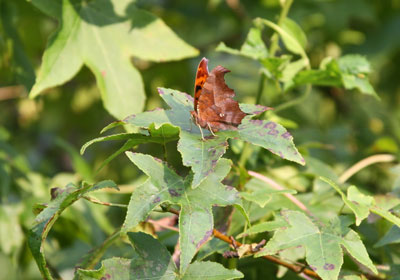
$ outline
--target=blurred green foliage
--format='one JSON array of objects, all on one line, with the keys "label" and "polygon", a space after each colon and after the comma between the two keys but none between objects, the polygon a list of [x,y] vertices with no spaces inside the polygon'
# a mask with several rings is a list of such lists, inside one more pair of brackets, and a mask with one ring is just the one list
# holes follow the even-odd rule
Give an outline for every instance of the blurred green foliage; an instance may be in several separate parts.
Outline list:
[{"label": "blurred green foliage", "polygon": [[[126,157],[120,155],[98,173],[95,172],[102,162],[118,148],[121,143],[105,142],[89,148],[82,158],[78,152],[84,143],[97,136],[100,130],[115,119],[104,109],[94,75],[84,66],[72,80],[61,86],[49,89],[33,100],[27,97],[34,83],[48,39],[58,26],[57,20],[43,13],[31,3],[23,0],[0,0],[0,260],[1,279],[41,279],[40,273],[26,244],[26,233],[34,221],[33,205],[50,200],[50,189],[85,180],[92,182],[111,178],[119,185],[136,185],[144,179],[141,173],[131,165]],[[342,203],[333,190],[316,179],[317,175],[340,174],[350,166],[361,159],[377,153],[389,153],[399,157],[400,133],[400,85],[398,76],[400,71],[400,0],[375,1],[361,0],[298,0],[293,3],[288,16],[301,27],[307,38],[306,50],[312,69],[318,69],[325,57],[337,58],[349,54],[361,54],[370,61],[372,70],[369,79],[380,99],[351,90],[325,85],[313,86],[306,100],[276,113],[272,119],[290,130],[301,153],[307,157],[307,165],[303,168],[293,165],[258,148],[250,151],[246,168],[263,172],[303,194],[298,196],[320,217],[329,216],[333,210],[340,210]],[[236,91],[238,101],[249,103],[256,101],[259,84],[260,64],[248,58],[215,51],[220,42],[231,48],[240,49],[255,18],[260,17],[276,23],[281,8],[278,0],[237,1],[223,0],[183,1],[137,0],[136,5],[162,19],[183,41],[200,50],[201,56],[183,60],[157,63],[133,57],[132,62],[142,75],[146,98],[145,110],[165,106],[157,93],[156,87],[172,88],[192,94],[196,67],[202,55],[210,59],[210,68],[220,64],[232,71],[227,77],[227,84]],[[83,254],[99,244],[124,222],[124,210],[90,204],[85,201],[79,201],[64,212],[49,235],[46,252],[51,264],[67,279],[72,277],[75,265]],[[395,277],[399,264],[400,249],[396,232],[386,220],[380,220],[374,224],[363,222],[358,230],[374,263],[381,264]],[[383,163],[362,170],[350,179],[356,185],[365,192],[375,195],[391,192],[396,196],[400,195],[400,174],[398,165]],[[306,87],[297,87],[284,93],[274,80],[267,78],[262,80],[263,90],[259,104],[276,107],[303,94]],[[149,143],[139,146],[138,151],[162,158],[167,150],[169,163],[180,173],[187,172],[176,149],[176,141],[163,146]],[[249,279],[262,279],[277,271],[276,267],[261,260],[248,258],[238,262],[237,268]],[[264,208],[254,207],[248,210],[253,221],[266,218],[265,211],[293,207],[283,197],[275,199]],[[106,256],[120,255],[129,258],[132,252],[121,240],[109,247]],[[127,204],[130,194],[100,193],[95,196],[104,201]],[[233,141],[227,155],[238,163],[243,147],[243,142]],[[158,239],[172,249],[178,237],[172,233],[161,233]],[[265,27],[261,36],[268,46],[273,30]],[[233,264],[214,254],[213,259],[228,265]],[[283,279],[298,279],[294,273],[287,273]],[[381,246],[373,247],[382,237]],[[388,234],[396,236],[388,242]]]}]

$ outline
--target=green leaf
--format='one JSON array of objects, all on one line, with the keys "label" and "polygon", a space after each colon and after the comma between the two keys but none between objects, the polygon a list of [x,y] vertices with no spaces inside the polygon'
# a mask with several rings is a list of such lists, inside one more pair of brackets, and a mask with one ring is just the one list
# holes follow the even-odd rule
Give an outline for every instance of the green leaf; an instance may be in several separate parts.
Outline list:
[{"label": "green leaf", "polygon": [[73,168],[74,168],[75,172],[82,176],[83,180],[87,181],[91,183],[94,181],[93,176],[92,170],[90,166],[76,149],[75,147],[66,141],[61,138],[56,138],[55,140],[55,144],[65,150],[69,155],[71,159]]},{"label": "green leaf", "polygon": [[221,264],[210,262],[195,262],[188,267],[186,274],[180,276],[168,250],[156,239],[149,235],[142,232],[130,232],[128,235],[130,241],[134,248],[136,254],[132,259],[114,258],[104,260],[100,269],[96,270],[90,270],[78,269],[79,279],[86,280],[103,279],[118,279],[122,280],[137,279],[160,279],[164,280],[173,279],[213,279],[217,280],[238,278],[242,278],[243,274],[236,270],[231,270],[224,268]]},{"label": "green leaf", "polygon": [[356,217],[356,225],[359,226],[362,221],[368,217],[370,208],[374,202],[373,197],[362,194],[355,186],[350,186],[347,190],[347,196],[341,191],[340,187],[328,178],[320,177],[320,179],[324,181],[333,187],[341,196],[344,203],[352,210]]},{"label": "green leaf", "polygon": [[303,158],[297,150],[293,142],[293,138],[289,132],[284,127],[277,123],[271,121],[261,120],[253,120],[246,116],[242,121],[238,128],[238,135],[241,140],[260,146],[277,155],[284,159],[293,161],[304,166],[305,162]]},{"label": "green leaf", "polygon": [[390,228],[390,230],[373,246],[376,247],[381,247],[390,244],[395,244],[400,243],[400,227],[399,227],[395,225]]},{"label": "green leaf", "polygon": [[121,231],[126,232],[145,219],[152,210],[163,202],[180,205],[181,209],[179,217],[179,240],[181,252],[180,259],[180,269],[181,273],[185,272],[194,255],[200,247],[212,237],[213,229],[213,221],[212,206],[220,206],[235,205],[241,209],[241,201],[236,190],[221,183],[230,170],[230,161],[225,159],[221,159],[213,170],[196,189],[192,189],[190,184],[191,180],[190,176],[185,179],[179,176],[163,162],[151,156],[137,153],[127,152],[127,155],[131,161],[149,177],[147,181],[133,191],[128,207],[126,218]]},{"label": "green leaf", "polygon": [[294,190],[261,190],[259,191],[255,191],[251,193],[243,192],[240,193],[241,197],[248,201],[249,201],[253,202],[257,204],[262,208],[272,199],[274,195],[280,195],[288,193],[293,194],[298,193]]},{"label": "green leaf", "polygon": [[303,49],[305,49],[307,45],[307,38],[304,32],[298,24],[293,20],[287,17],[283,20],[281,27],[284,30],[294,38],[295,38],[298,43],[300,44]]},{"label": "green leaf", "polygon": [[0,232],[0,251],[8,255],[18,251],[24,243],[24,235],[21,226],[17,221],[19,220],[19,216],[23,210],[23,206],[16,204],[2,203],[0,210],[0,225],[1,223]]},{"label": "green leaf", "polygon": [[[193,98],[185,93],[170,89],[158,88],[159,92],[164,101],[172,108],[168,110],[159,109],[129,116],[124,121],[125,124],[133,125],[137,127],[147,128],[153,125],[157,129],[163,125],[168,124],[180,128],[178,149],[182,156],[184,165],[191,167],[194,173],[194,179],[193,187],[197,187],[201,182],[213,169],[219,159],[225,152],[228,138],[237,138],[263,147],[285,159],[304,164],[304,160],[298,152],[293,143],[292,137],[288,131],[279,124],[273,122],[260,120],[250,120],[254,115],[262,113],[270,108],[258,105],[240,104],[241,108],[250,115],[243,119],[242,123],[236,131],[221,131],[216,133],[217,137],[213,137],[208,130],[203,130],[206,140],[202,140],[199,128],[193,122],[190,113],[193,108]],[[109,125],[112,127],[121,124],[119,123]]]},{"label": "green leaf", "polygon": [[263,24],[273,29],[279,34],[283,42],[288,50],[292,52],[301,56],[305,59],[307,59],[307,64],[309,64],[308,59],[302,44],[305,44],[303,36],[305,37],[303,33],[303,35],[294,36],[295,28],[301,29],[292,21],[288,20],[286,23],[285,28],[281,27],[270,21],[262,18],[258,18],[253,21],[258,25]]},{"label": "green leaf", "polygon": [[108,181],[103,181],[93,185],[84,184],[79,188],[72,184],[67,185],[64,189],[58,189],[55,198],[49,202],[47,207],[41,211],[39,215],[35,219],[35,224],[29,231],[28,244],[35,260],[44,279],[52,279],[52,277],[46,263],[44,252],[44,244],[50,230],[58,218],[64,210],[76,201],[89,192],[105,188],[113,188],[118,189],[114,182],[107,180]]},{"label": "green leaf", "polygon": [[286,227],[288,225],[287,222],[282,219],[276,219],[273,221],[269,221],[257,224],[252,226],[247,230],[237,236],[237,238],[241,238],[242,237],[256,234],[268,231],[274,231],[280,228]]},{"label": "green leaf", "polygon": [[114,258],[104,260],[100,269],[98,270],[87,270],[79,269],[78,271],[79,279],[104,279],[125,279],[176,279],[176,267],[171,257],[169,252],[160,242],[149,235],[142,232],[136,232],[134,233],[128,233],[129,240],[134,248],[136,253],[132,259]]},{"label": "green leaf", "polygon": [[[10,66],[12,67],[11,72],[16,76],[12,78],[16,80],[11,83],[23,84],[29,91],[32,87],[35,79],[35,75],[33,67],[26,54],[17,29],[16,30],[15,20],[13,17],[13,10],[15,3],[8,1],[3,1],[1,5],[0,13],[0,17],[2,28],[2,41],[4,40],[8,41],[11,45],[12,51],[10,51],[13,59]],[[2,83],[4,86],[4,79],[2,76]]]},{"label": "green leaf", "polygon": [[[84,144],[81,149],[80,153],[83,154],[89,146],[95,143],[107,141],[122,140],[127,140],[120,149],[116,151],[111,155],[105,159],[97,170],[98,171],[101,169],[117,156],[127,151],[140,144],[145,143],[150,143],[165,144],[171,141],[177,140],[179,131],[174,127],[170,125],[166,124],[159,127],[161,128],[156,129],[151,125],[147,132],[148,135],[137,133],[123,133],[110,135],[93,139]],[[124,122],[116,122],[111,125],[122,125]]]},{"label": "green leaf", "polygon": [[[135,112],[140,112],[143,108],[145,98],[143,82],[140,73],[131,64],[130,57],[134,56],[151,61],[164,61],[180,59],[197,55],[198,51],[185,43],[179,38],[157,17],[143,10],[138,9],[127,1],[118,2],[117,0],[108,1],[104,0],[87,1],[73,0],[62,0],[62,13],[58,15],[60,22],[59,28],[50,39],[44,54],[41,68],[34,86],[30,93],[31,98],[35,97],[47,89],[63,84],[70,80],[84,64],[93,72],[100,90],[104,105],[111,115],[119,119]],[[43,1],[35,0],[33,4],[46,9]],[[52,10],[51,14],[57,13]]]},{"label": "green leaf", "polygon": [[207,261],[208,262],[195,262],[190,265],[182,279],[185,280],[201,280],[205,279],[210,280],[219,280],[232,279],[243,278],[244,276],[242,273],[234,269],[227,269],[220,264],[219,263]]},{"label": "green leaf", "polygon": [[298,73],[294,78],[294,83],[298,85],[307,84],[319,85],[324,86],[342,86],[341,77],[341,73],[338,64],[336,60],[329,57],[323,60],[320,65],[320,69],[316,70],[305,70]]},{"label": "green leaf", "polygon": [[229,48],[222,42],[217,46],[216,51],[226,52],[235,55],[239,55],[251,58],[255,60],[260,60],[268,57],[268,51],[266,46],[262,39],[262,29],[255,27],[251,27],[245,41],[241,47],[240,51],[235,49]]},{"label": "green leaf", "polygon": [[192,184],[196,188],[201,182],[215,167],[218,161],[226,151],[228,144],[225,138],[219,137],[205,141],[199,141],[198,136],[184,131],[180,132],[180,140],[178,144],[178,150],[181,154],[183,163],[186,166],[191,166],[194,174]]},{"label": "green leaf", "polygon": [[371,71],[370,64],[364,57],[357,55],[346,55],[338,59],[326,58],[322,61],[318,70],[305,70],[298,73],[294,78],[294,84],[298,85],[305,84],[310,84],[326,86],[335,86],[337,87],[342,86],[347,89],[356,89],[365,94],[372,95],[379,99],[379,97],[368,80],[368,75]]},{"label": "green leaf", "polygon": [[296,211],[282,211],[283,218],[287,221],[288,226],[276,230],[273,237],[260,252],[256,254],[256,257],[275,254],[282,250],[298,246],[304,246],[306,250],[306,260],[313,270],[317,272],[320,277],[325,280],[329,280],[338,279],[339,274],[343,261],[343,257],[342,246],[354,258],[373,272],[377,273],[376,269],[369,257],[365,247],[357,233],[341,223],[338,219],[333,221],[332,226],[323,226],[319,223],[315,223],[303,213]]},{"label": "green leaf", "polygon": [[281,195],[287,193],[293,194],[298,193],[294,190],[289,190],[291,189],[283,190],[278,190],[267,187],[265,184],[259,184],[260,180],[254,179],[245,184],[245,189],[252,192],[240,192],[241,197],[248,201],[249,201],[253,202],[257,204],[262,208],[274,197],[277,195]]},{"label": "green leaf", "polygon": [[354,186],[349,187],[347,194],[347,198],[344,194],[340,189],[334,182],[329,179],[323,177],[319,177],[333,187],[342,197],[342,199],[347,206],[353,211],[356,216],[356,224],[359,225],[363,219],[367,218],[370,212],[374,213],[394,224],[400,227],[400,218],[399,218],[391,213],[389,211],[391,207],[387,209],[376,204],[375,200],[372,196],[368,196],[363,194]]}]

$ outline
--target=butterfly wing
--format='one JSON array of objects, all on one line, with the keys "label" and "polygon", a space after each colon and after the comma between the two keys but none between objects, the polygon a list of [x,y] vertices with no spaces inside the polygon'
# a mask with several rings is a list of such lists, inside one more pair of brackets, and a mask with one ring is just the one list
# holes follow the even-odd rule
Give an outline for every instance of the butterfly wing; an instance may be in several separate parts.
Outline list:
[{"label": "butterfly wing", "polygon": [[208,68],[208,60],[204,57],[200,62],[197,69],[196,77],[195,81],[194,98],[194,111],[198,112],[198,102],[202,92],[203,87],[209,75]]},{"label": "butterfly wing", "polygon": [[214,131],[219,130],[235,129],[246,115],[240,108],[238,102],[232,98],[235,96],[234,91],[227,86],[224,79],[224,75],[231,71],[221,66],[217,66],[211,72],[205,82],[198,100],[198,112],[203,122],[209,124]]}]

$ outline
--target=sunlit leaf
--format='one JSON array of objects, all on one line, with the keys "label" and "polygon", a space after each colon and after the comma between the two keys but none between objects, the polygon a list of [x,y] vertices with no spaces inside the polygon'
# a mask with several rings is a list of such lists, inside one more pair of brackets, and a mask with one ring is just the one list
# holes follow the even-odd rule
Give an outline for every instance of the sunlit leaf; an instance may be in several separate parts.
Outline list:
[{"label": "sunlit leaf", "polygon": [[304,246],[306,250],[306,260],[308,264],[324,280],[328,280],[338,279],[340,269],[343,263],[343,253],[342,246],[354,258],[375,273],[378,272],[369,257],[365,247],[357,233],[341,223],[339,219],[334,220],[331,226],[324,226],[314,222],[304,214],[296,211],[285,211],[281,213],[288,224],[288,226],[277,229],[274,234],[273,238],[269,240],[265,247],[256,256],[272,255],[282,250],[298,246]]},{"label": "sunlit leaf", "polygon": [[271,108],[258,105],[239,104],[240,106],[249,115],[243,119],[237,130],[225,131],[216,132],[217,137],[213,137],[208,130],[202,129],[206,139],[202,140],[199,128],[193,122],[190,113],[193,107],[193,98],[185,93],[170,89],[159,88],[160,95],[171,108],[170,110],[159,109],[132,115],[125,119],[124,123],[143,128],[147,128],[153,125],[157,129],[163,125],[168,124],[180,128],[178,149],[182,156],[184,165],[191,167],[194,173],[194,180],[193,187],[197,187],[205,177],[215,167],[218,160],[225,152],[228,138],[237,138],[262,147],[279,156],[285,159],[304,164],[304,160],[295,147],[293,143],[293,138],[289,132],[282,126],[272,121],[256,120],[250,120],[255,115],[261,113]]},{"label": "sunlit leaf", "polygon": [[62,4],[61,13],[46,1],[34,0],[33,4],[46,11],[50,8],[49,14],[59,17],[60,23],[59,28],[50,40],[43,56],[42,65],[35,84],[30,93],[30,97],[35,97],[47,89],[63,84],[72,78],[84,64],[94,73],[101,92],[104,105],[109,112],[116,118],[121,119],[135,112],[140,112],[143,108],[145,98],[143,82],[140,74],[130,61],[130,56],[136,56],[146,60],[159,61],[175,60],[197,55],[198,51],[185,43],[166,26],[164,22],[155,16],[143,10],[138,9],[127,1],[114,1],[97,0],[88,2],[77,0],[70,0],[54,1]]}]

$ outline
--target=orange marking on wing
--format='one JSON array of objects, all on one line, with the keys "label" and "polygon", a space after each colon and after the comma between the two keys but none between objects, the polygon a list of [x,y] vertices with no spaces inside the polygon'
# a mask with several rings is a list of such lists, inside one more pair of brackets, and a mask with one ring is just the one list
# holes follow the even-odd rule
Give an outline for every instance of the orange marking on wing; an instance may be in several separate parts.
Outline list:
[{"label": "orange marking on wing", "polygon": [[194,111],[198,112],[197,111],[198,106],[198,101],[202,91],[202,89],[209,75],[208,68],[208,60],[204,57],[200,62],[198,66],[196,75],[194,93]]}]

